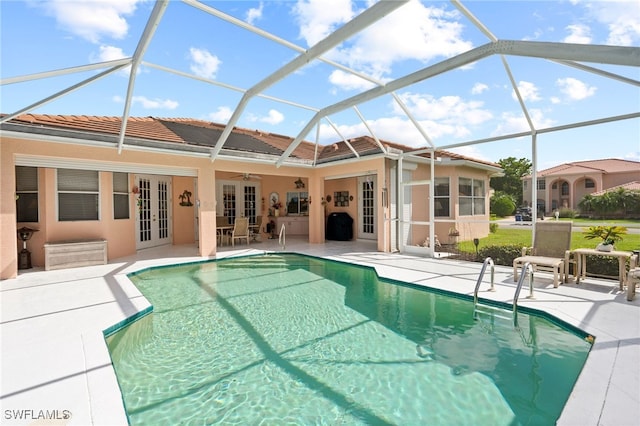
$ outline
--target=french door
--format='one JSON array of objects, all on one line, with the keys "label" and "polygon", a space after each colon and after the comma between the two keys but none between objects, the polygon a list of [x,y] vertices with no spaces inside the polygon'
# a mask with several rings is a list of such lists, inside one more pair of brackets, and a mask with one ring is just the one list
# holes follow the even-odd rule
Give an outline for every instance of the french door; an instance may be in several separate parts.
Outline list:
[{"label": "french door", "polygon": [[373,240],[377,239],[376,218],[376,176],[366,176],[364,177],[358,177],[358,226],[357,239],[363,239]]},{"label": "french door", "polygon": [[250,224],[256,224],[256,217],[260,215],[258,200],[260,199],[260,185],[254,182],[224,181],[218,181],[218,187],[217,214],[220,216],[225,216],[230,224],[234,223],[236,217],[247,217]]},{"label": "french door", "polygon": [[136,246],[137,249],[143,249],[171,243],[172,232],[171,227],[171,206],[170,202],[171,192],[171,178],[167,176],[151,175],[136,175],[135,178],[139,191],[136,206],[136,233],[137,237]]}]

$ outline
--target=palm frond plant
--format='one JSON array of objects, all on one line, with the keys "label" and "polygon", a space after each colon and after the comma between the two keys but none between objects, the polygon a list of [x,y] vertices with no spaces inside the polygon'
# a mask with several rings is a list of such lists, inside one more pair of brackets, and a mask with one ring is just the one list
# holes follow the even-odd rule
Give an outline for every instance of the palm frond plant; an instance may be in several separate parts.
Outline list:
[{"label": "palm frond plant", "polygon": [[[613,246],[615,243],[623,240],[623,235],[627,234],[627,228],[622,226],[590,226],[587,230],[583,232],[585,239],[593,239],[600,240],[600,244],[603,246]],[[609,250],[613,249],[611,247],[607,249]]]}]

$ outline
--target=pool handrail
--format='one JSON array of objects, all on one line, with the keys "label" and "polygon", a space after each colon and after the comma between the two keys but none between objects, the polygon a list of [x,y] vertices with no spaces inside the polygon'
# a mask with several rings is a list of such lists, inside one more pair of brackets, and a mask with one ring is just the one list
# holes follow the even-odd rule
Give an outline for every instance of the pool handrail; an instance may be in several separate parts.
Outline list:
[{"label": "pool handrail", "polygon": [[286,249],[286,234],[285,225],[284,222],[281,226],[281,228],[279,234],[279,243],[283,251],[284,250]]},{"label": "pool handrail", "polygon": [[490,265],[491,269],[491,278],[490,282],[491,286],[489,291],[495,291],[494,281],[495,273],[495,266],[493,261],[491,257],[487,257],[484,261],[479,275],[476,284],[474,291],[474,313],[478,302],[478,293],[480,285],[482,282],[487,266]]},{"label": "pool handrail", "polygon": [[513,314],[514,326],[518,327],[517,316],[517,303],[520,292],[526,276],[529,275],[529,295],[526,297],[533,299],[534,297],[533,291],[534,269],[530,262],[526,262],[522,268],[522,273],[518,282],[514,296],[513,303]]}]

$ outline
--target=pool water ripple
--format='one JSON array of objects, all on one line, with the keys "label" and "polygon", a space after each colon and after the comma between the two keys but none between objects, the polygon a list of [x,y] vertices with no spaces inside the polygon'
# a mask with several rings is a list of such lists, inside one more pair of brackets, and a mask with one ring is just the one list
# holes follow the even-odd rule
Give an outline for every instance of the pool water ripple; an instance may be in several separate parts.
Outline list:
[{"label": "pool water ripple", "polygon": [[510,321],[491,316],[474,322],[471,302],[379,280],[372,270],[303,256],[269,255],[152,269],[130,277],[154,306],[154,312],[112,335],[107,340],[131,424],[434,424],[489,424],[493,425],[554,424],[591,347],[583,338],[544,319],[522,313],[518,331]]}]

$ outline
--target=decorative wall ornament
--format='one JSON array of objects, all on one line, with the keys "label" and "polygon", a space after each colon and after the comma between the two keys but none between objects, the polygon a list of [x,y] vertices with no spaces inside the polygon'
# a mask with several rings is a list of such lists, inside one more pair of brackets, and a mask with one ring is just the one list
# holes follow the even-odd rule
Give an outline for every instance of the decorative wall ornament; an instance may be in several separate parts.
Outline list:
[{"label": "decorative wall ornament", "polygon": [[181,195],[179,195],[180,202],[179,205],[182,206],[193,206],[193,204],[190,199],[192,195],[193,194],[189,191],[185,189]]}]

